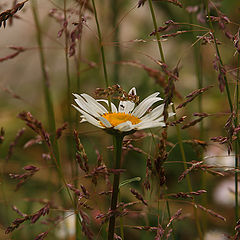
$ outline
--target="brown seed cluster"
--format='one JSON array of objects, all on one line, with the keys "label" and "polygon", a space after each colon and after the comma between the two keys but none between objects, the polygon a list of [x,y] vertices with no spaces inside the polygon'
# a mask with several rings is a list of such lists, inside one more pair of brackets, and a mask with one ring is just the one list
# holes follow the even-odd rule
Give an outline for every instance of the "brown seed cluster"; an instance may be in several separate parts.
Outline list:
[{"label": "brown seed cluster", "polygon": [[26,1],[17,4],[11,9],[9,9],[1,13],[0,14],[0,28],[3,25],[5,29],[7,20],[11,19],[14,15],[24,7],[24,4],[29,0],[24,0]]}]

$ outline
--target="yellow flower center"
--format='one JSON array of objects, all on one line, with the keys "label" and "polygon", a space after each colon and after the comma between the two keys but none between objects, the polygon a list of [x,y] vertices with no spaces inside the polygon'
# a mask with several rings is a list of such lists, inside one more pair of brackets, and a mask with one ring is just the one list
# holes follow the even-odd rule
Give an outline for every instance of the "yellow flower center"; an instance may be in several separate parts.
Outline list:
[{"label": "yellow flower center", "polygon": [[[142,121],[138,118],[130,114],[122,113],[106,113],[101,116],[108,120],[110,124],[114,127],[122,123],[129,121],[134,125],[139,123],[140,122]],[[103,126],[105,125],[101,122],[99,123]]]}]

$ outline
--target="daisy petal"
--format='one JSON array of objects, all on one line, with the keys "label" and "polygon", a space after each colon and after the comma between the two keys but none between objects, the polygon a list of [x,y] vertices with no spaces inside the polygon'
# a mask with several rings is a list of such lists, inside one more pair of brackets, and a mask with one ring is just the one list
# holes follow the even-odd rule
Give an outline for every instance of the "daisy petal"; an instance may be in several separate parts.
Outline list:
[{"label": "daisy petal", "polygon": [[79,95],[75,94],[73,95],[77,98],[75,99],[74,99],[78,106],[84,111],[95,117],[99,117],[97,116],[102,115],[102,111],[98,112],[100,111],[97,109],[92,105],[87,103],[85,99]]},{"label": "daisy petal", "polygon": [[154,98],[158,96],[160,93],[158,92],[156,92],[150,95],[146,98],[145,97],[144,101],[150,99],[150,98]]},{"label": "daisy petal", "polygon": [[72,94],[77,98],[75,100],[80,107],[85,111],[86,111],[93,116],[97,114],[97,113],[101,115],[109,111],[106,110],[106,109],[93,98],[90,96],[86,94],[82,94],[80,95],[76,94]]},{"label": "daisy petal", "polygon": [[[95,106],[93,107],[96,107],[99,111],[100,114],[104,114],[104,113],[108,112],[106,108],[97,102],[94,98],[87,94],[81,94],[81,96],[85,98],[87,102],[91,105],[91,104]],[[103,112],[100,113],[100,111],[101,111]]]},{"label": "daisy petal", "polygon": [[[133,110],[135,106],[135,103],[131,101],[120,101],[118,109],[119,112],[123,112],[127,114]],[[134,87],[129,91],[128,95],[136,96],[136,88]]]},{"label": "daisy petal", "polygon": [[80,123],[85,122],[87,121],[85,117],[82,115],[80,116],[81,120]]},{"label": "daisy petal", "polygon": [[112,126],[108,120],[103,117],[99,117],[99,119],[106,128],[111,128]]},{"label": "daisy petal", "polygon": [[95,111],[97,110],[95,110],[90,106],[87,105],[83,99],[75,99],[75,101],[82,111],[86,112],[92,116],[96,117],[96,118],[100,116],[100,114]]},{"label": "daisy petal", "polygon": [[132,88],[131,88],[128,94],[129,95],[133,95],[133,96],[137,95],[136,90],[136,88],[134,87]]},{"label": "daisy petal", "polygon": [[119,112],[123,112],[127,114],[133,110],[135,106],[135,103],[130,101],[120,101],[118,110]]},{"label": "daisy petal", "polygon": [[124,122],[114,127],[114,129],[118,130],[122,132],[131,131],[133,128],[133,126],[131,122],[129,121],[125,121],[127,122]]},{"label": "daisy petal", "polygon": [[142,123],[141,125],[139,124],[138,123],[135,127],[136,130],[141,130],[149,128],[161,127],[165,127],[167,125],[163,122],[153,121],[148,121],[146,122],[140,122]]},{"label": "daisy petal", "polygon": [[151,121],[156,119],[160,116],[162,115],[164,108],[164,104],[162,104],[152,110],[149,114],[146,114],[143,118],[142,116],[141,121],[147,120],[151,120]]},{"label": "daisy petal", "polygon": [[83,114],[84,118],[83,119],[87,121],[93,125],[98,127],[101,128],[105,128],[98,122],[100,121],[98,121],[93,117],[89,114],[85,112],[79,108],[74,105],[71,105],[76,109],[82,114]]},{"label": "daisy petal", "polygon": [[145,100],[142,102],[136,107],[132,113],[135,116],[139,118],[144,115],[147,110],[155,103],[163,99],[159,97],[154,97],[156,98],[150,98],[146,100]]}]

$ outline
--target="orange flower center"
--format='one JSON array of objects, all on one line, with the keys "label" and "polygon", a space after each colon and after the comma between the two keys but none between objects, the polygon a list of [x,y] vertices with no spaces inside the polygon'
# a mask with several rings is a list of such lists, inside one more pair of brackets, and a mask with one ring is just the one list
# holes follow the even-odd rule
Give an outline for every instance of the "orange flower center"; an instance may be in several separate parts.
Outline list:
[{"label": "orange flower center", "polygon": [[[138,118],[130,114],[122,113],[106,113],[101,116],[108,120],[110,124],[114,127],[122,123],[129,121],[134,125],[139,123],[140,122],[142,121]],[[101,122],[99,123],[103,126],[105,125]]]}]

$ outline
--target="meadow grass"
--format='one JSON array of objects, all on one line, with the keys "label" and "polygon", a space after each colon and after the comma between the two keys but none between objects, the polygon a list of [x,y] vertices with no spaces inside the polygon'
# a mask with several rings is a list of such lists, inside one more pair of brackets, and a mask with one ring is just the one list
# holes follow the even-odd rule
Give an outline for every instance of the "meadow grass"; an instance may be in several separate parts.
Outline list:
[{"label": "meadow grass", "polygon": [[[239,34],[238,1],[213,1],[207,0],[191,1],[169,0],[163,1],[141,0],[137,1],[89,0],[39,0],[18,1],[14,0],[0,2],[1,48],[0,60],[2,76],[0,87],[1,110],[0,137],[1,178],[0,213],[0,239],[78,239],[139,239],[172,240],[239,239],[239,197],[238,193],[239,151],[239,55],[240,51]],[[98,119],[98,127],[91,125],[91,119],[80,123],[81,114],[73,108],[75,94],[85,93],[96,99],[105,99],[103,105],[109,112],[101,117],[110,118],[123,115],[114,113],[115,109],[111,102],[120,103],[119,110],[126,108],[126,101],[138,108],[145,98],[156,91],[160,92],[163,109],[161,123],[165,126],[125,132],[108,128],[103,119]],[[89,104],[79,106],[83,111],[92,112],[94,101]],[[149,106],[145,114],[151,116],[158,104]],[[137,95],[130,91],[131,87],[136,87]]]}]

